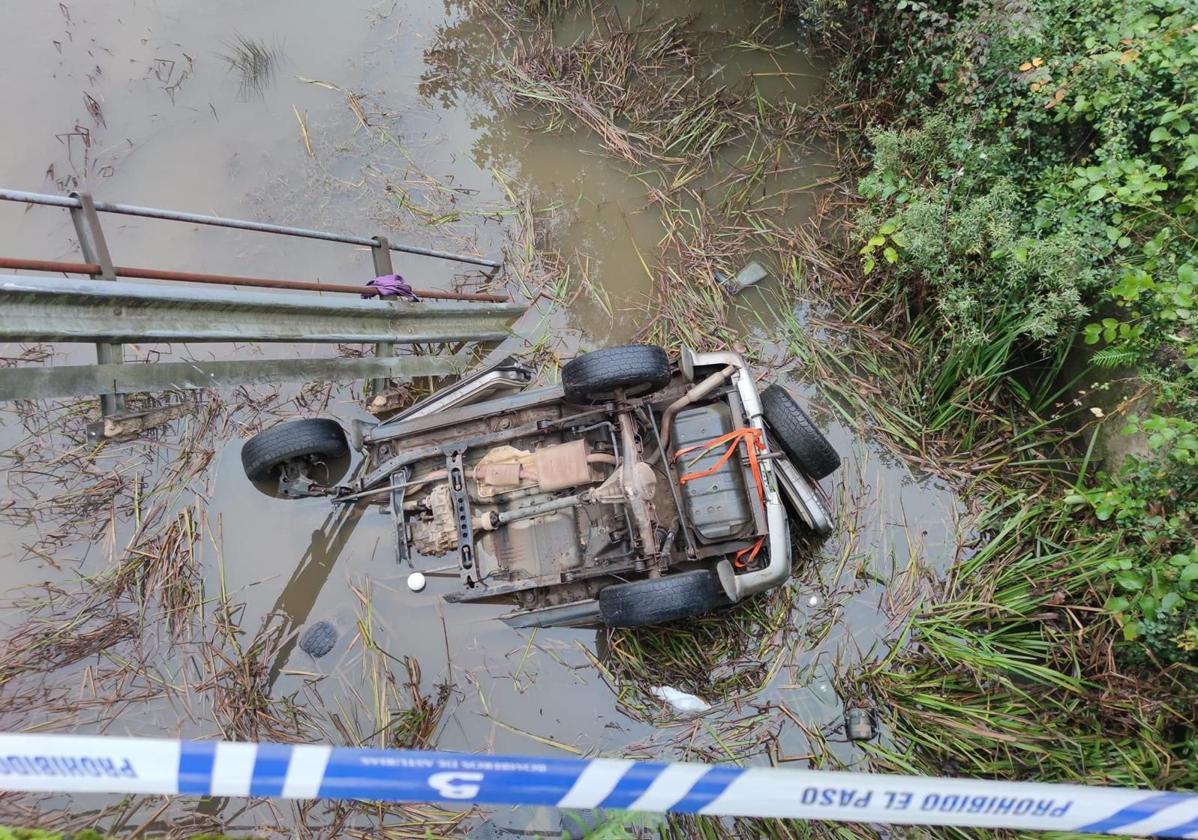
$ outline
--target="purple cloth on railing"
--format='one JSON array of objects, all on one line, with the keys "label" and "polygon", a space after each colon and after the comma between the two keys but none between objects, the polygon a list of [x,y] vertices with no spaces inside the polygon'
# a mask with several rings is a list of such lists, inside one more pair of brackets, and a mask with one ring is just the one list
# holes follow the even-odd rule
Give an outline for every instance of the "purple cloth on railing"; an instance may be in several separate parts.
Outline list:
[{"label": "purple cloth on railing", "polygon": [[418,302],[418,299],[411,288],[400,275],[393,274],[376,277],[365,285],[374,289],[374,293],[362,294],[363,299],[376,296],[383,297],[399,297],[407,301]]}]

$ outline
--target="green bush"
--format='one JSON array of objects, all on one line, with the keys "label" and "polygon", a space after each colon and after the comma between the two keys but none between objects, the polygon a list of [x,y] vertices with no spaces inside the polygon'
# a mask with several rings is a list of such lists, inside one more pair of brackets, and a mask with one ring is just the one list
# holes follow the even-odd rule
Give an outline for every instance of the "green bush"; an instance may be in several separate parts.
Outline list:
[{"label": "green bush", "polygon": [[876,82],[889,87],[880,100],[901,103],[888,130],[873,133],[873,167],[858,187],[867,204],[860,217],[862,270],[907,298],[914,318],[931,318],[937,331],[946,334],[944,367],[967,377],[1008,378],[1015,362],[971,370],[971,348],[989,344],[1029,358],[1048,355],[1079,339],[1093,348],[1096,367],[1136,366],[1158,395],[1154,414],[1137,429],[1147,434],[1150,455],[1096,476],[1071,499],[1090,511],[1082,526],[1098,532],[1118,528],[1123,552],[1109,560],[1110,612],[1125,630],[1127,661],[1198,662],[1198,545],[1195,541],[1198,345],[1198,9],[1192,0],[957,0],[877,0],[872,7],[877,30],[893,33],[889,49],[873,61]]},{"label": "green bush", "polygon": [[1152,458],[1130,458],[1118,476],[1105,476],[1095,485],[1066,498],[1066,503],[1088,505],[1097,520],[1119,529],[1121,551],[1109,559],[1104,567],[1114,581],[1114,592],[1105,605],[1119,619],[1126,640],[1141,640],[1146,650],[1131,649],[1129,659],[1142,662],[1148,653],[1162,664],[1198,661],[1198,550],[1194,538],[1198,512],[1198,425],[1180,418],[1155,415],[1144,420],[1134,419],[1125,432],[1145,434]]},{"label": "green bush", "polygon": [[998,333],[1011,331],[1041,341],[1072,334],[1073,326],[1089,312],[1086,302],[1101,290],[1107,269],[1094,259],[1090,245],[1100,228],[1093,218],[1063,218],[1051,228],[1041,225],[998,148],[979,142],[957,142],[961,126],[936,113],[915,129],[876,133],[874,170],[860,183],[860,191],[871,203],[859,220],[864,230],[874,233],[862,249],[866,275],[882,267],[903,284],[914,302],[930,296],[939,308],[945,327],[967,346],[985,343]]}]

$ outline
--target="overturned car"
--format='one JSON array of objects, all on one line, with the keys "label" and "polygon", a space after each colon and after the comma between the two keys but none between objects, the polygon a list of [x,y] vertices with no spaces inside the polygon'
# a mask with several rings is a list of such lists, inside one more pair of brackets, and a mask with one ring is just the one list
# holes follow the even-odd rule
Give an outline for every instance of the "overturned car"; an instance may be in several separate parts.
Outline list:
[{"label": "overturned car", "polygon": [[385,422],[354,435],[365,456],[349,480],[324,486],[315,481],[321,462],[347,453],[349,436],[338,422],[326,419],[293,420],[268,429],[247,442],[241,456],[249,479],[273,482],[286,497],[325,495],[338,505],[382,502],[395,520],[398,561],[417,571],[455,572],[460,585],[444,597],[455,602],[508,602],[517,608],[505,619],[519,626],[633,626],[669,622],[714,610],[784,583],[791,570],[791,519],[821,537],[831,531],[831,517],[816,483],[839,467],[839,456],[785,389],[775,384],[760,390],[739,354],[683,352],[674,363],[659,346],[631,345],[583,353],[563,366],[560,385],[531,389],[531,371],[516,365],[499,366],[463,380]]}]

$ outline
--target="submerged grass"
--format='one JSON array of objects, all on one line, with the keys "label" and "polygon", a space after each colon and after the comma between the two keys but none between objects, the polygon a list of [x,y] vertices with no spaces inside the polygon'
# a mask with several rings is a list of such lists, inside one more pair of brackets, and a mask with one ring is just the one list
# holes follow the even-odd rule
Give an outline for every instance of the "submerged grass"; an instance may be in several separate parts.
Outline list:
[{"label": "submerged grass", "polygon": [[[346,712],[345,720],[371,720],[351,734],[322,699],[322,675],[315,674],[297,690],[282,692],[272,679],[274,664],[292,638],[278,615],[267,613],[260,622],[247,618],[248,606],[226,587],[221,522],[210,514],[212,467],[218,450],[230,440],[281,418],[322,410],[330,400],[330,385],[300,387],[287,399],[277,391],[208,393],[192,414],[137,441],[88,444],[84,428],[96,411],[92,403],[20,404],[14,446],[1,453],[12,490],[4,512],[40,535],[43,542],[26,548],[53,571],[54,583],[10,593],[5,631],[0,638],[0,724],[7,731],[82,732],[130,731],[138,734],[278,742],[374,743],[375,721],[382,721],[381,746],[430,746],[450,693],[445,684],[423,689],[419,665],[412,659],[393,660],[363,620],[364,681],[376,680],[377,696]],[[470,813],[423,807],[308,802],[293,807],[251,802],[230,810],[198,808],[183,800],[131,796],[94,807],[58,809],[38,795],[11,793],[2,797],[6,819],[68,834],[98,826],[115,834],[127,829],[180,837],[243,827],[248,813],[253,826],[302,826],[305,836],[340,836],[382,824],[396,836],[456,835]],[[330,683],[325,691],[340,693],[340,685]]]},{"label": "submerged grass", "polygon": [[225,51],[218,56],[225,62],[230,72],[237,75],[239,86],[239,93],[242,99],[261,97],[274,78],[278,65],[282,58],[282,50],[262,40],[252,38],[236,33],[225,45]]},{"label": "submerged grass", "polygon": [[1191,787],[1196,780],[1192,763],[1179,759],[1193,749],[1193,708],[1171,700],[1169,690],[1141,685],[1133,676],[1117,671],[1112,650],[1116,630],[1098,619],[1103,565],[1111,550],[1111,540],[1080,540],[1070,519],[1057,504],[1020,496],[992,499],[982,526],[995,529],[983,547],[955,567],[946,598],[923,614],[913,630],[914,647],[892,659],[867,668],[859,675],[884,702],[894,742],[872,749],[879,765],[906,773],[953,767],[983,776],[1152,787]]},{"label": "submerged grass", "polygon": [[[815,132],[811,119],[797,104],[762,98],[751,78],[731,86],[713,81],[724,61],[745,50],[776,50],[767,42],[778,20],[766,19],[747,36],[696,26],[697,15],[649,22],[623,20],[616,12],[592,9],[583,34],[565,45],[542,17],[512,19],[510,8],[481,0],[472,4],[485,21],[493,21],[495,48],[489,86],[499,105],[537,132],[587,132],[645,188],[646,208],[661,220],[661,235],[654,249],[631,245],[649,283],[648,300],[630,302],[652,313],[636,337],[671,346],[685,340],[698,347],[727,346],[738,338],[727,326],[733,303],[722,282],[736,273],[755,252],[778,263],[794,249],[788,247],[796,208],[809,199],[804,188],[780,186]],[[481,73],[464,73],[476,82]]]},{"label": "submerged grass", "polygon": [[729,703],[754,695],[772,681],[783,663],[790,637],[795,635],[790,620],[794,593],[786,587],[722,612],[705,615],[682,627],[673,626],[632,630],[606,630],[599,664],[614,682],[619,705],[635,716],[651,721],[662,718],[663,704],[650,693],[653,686],[672,686],[714,702]]}]

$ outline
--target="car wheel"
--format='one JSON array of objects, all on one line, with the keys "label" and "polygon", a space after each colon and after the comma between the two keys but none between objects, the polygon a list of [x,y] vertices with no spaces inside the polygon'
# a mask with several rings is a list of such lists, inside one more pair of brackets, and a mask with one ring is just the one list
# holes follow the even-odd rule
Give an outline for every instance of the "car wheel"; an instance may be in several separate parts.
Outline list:
[{"label": "car wheel", "polygon": [[341,458],[348,453],[346,436],[340,424],[330,419],[304,419],[285,422],[260,433],[248,441],[242,449],[242,462],[246,476],[252,481],[263,481],[274,477],[282,465],[296,459],[318,457],[329,459]]},{"label": "car wheel", "polygon": [[608,627],[631,627],[665,623],[699,615],[730,603],[722,588],[717,574],[708,568],[627,583],[612,585],[601,590],[598,598],[601,618]]},{"label": "car wheel", "polygon": [[829,475],[839,467],[841,462],[839,455],[787,390],[775,384],[762,391],[761,398],[764,417],[784,452],[799,469],[812,479],[819,480]]},{"label": "car wheel", "polygon": [[584,354],[569,361],[562,369],[562,383],[566,399],[575,403],[601,403],[613,400],[617,390],[622,390],[626,396],[642,396],[656,392],[667,385],[670,379],[669,357],[662,348],[651,345],[628,345],[603,349]]}]

